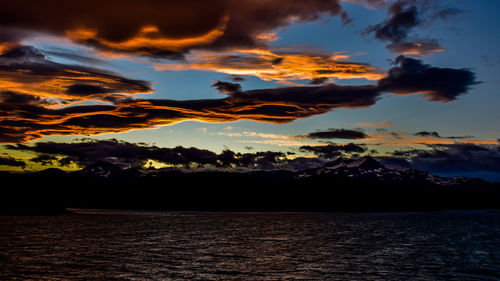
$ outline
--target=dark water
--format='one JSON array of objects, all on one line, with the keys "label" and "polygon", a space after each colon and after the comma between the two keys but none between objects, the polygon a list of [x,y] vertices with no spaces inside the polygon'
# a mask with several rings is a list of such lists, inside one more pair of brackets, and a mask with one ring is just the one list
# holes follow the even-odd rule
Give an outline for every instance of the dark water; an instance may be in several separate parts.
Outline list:
[{"label": "dark water", "polygon": [[51,217],[0,217],[0,280],[264,280],[500,280],[500,213],[484,211],[388,214],[276,214],[254,213],[243,214],[227,213],[208,214],[200,213],[159,213],[137,212],[81,211],[80,214]]}]

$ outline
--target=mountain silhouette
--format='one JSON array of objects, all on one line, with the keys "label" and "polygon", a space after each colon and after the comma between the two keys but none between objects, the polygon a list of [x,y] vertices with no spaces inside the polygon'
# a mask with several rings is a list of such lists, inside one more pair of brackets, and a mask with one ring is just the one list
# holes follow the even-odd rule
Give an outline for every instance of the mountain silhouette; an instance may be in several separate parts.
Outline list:
[{"label": "mountain silhouette", "polygon": [[284,170],[235,172],[225,171],[186,171],[162,169],[149,169],[141,170],[134,168],[121,169],[118,165],[106,162],[97,162],[75,172],[66,172],[54,168],[32,173],[1,173],[0,178],[4,184],[0,213],[18,213],[51,214],[60,212],[67,208],[144,209],[153,210],[214,211],[409,211],[455,209],[499,208],[500,185],[477,179],[459,177],[447,178],[439,177],[428,172],[412,169],[402,170],[388,169],[373,158],[368,157],[349,159],[339,158],[318,168],[295,171]]}]

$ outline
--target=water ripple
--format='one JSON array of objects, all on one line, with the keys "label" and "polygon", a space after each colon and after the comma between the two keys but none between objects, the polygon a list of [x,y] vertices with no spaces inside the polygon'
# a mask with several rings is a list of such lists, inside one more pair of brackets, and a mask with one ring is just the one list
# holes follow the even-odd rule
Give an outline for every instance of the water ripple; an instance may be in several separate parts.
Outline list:
[{"label": "water ripple", "polygon": [[0,217],[0,280],[264,280],[496,280],[500,280],[500,213],[485,211],[388,214],[361,214],[241,213],[175,213],[79,211],[79,214],[50,217]]}]

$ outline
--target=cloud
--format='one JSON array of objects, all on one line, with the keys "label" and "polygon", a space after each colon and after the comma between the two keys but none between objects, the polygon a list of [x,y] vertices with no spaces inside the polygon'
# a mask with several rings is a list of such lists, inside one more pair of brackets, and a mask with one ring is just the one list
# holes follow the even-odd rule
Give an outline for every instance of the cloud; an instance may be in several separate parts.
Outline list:
[{"label": "cloud", "polygon": [[32,146],[20,145],[8,146],[9,149],[28,151],[39,153],[39,155],[31,160],[36,162],[51,161],[58,159],[56,156],[63,156],[70,157],[80,165],[84,166],[101,161],[110,162],[125,167],[141,167],[149,160],[155,160],[176,165],[186,165],[192,162],[202,164],[215,164],[217,159],[215,153],[205,150],[194,148],[187,148],[179,147],[168,149],[164,149],[143,144],[135,144],[113,139],[100,141],[90,140],[72,143],[39,142]]},{"label": "cloud", "polygon": [[430,40],[426,42],[425,41],[413,42],[395,42],[391,44],[387,45],[387,48],[393,53],[408,55],[426,55],[437,52],[441,52],[447,50],[442,47],[434,40]]},{"label": "cloud", "polygon": [[221,81],[215,81],[217,82],[213,84],[212,87],[214,87],[218,90],[217,91],[228,94],[233,94],[237,92],[241,92],[241,86],[242,85],[233,83]]},{"label": "cloud", "polygon": [[382,121],[377,123],[375,122],[362,122],[357,124],[358,126],[362,127],[366,127],[383,128],[390,128],[394,127],[393,123],[389,121]]},{"label": "cloud", "polygon": [[[70,161],[66,162],[61,162],[59,158],[53,155],[47,154],[40,154],[35,157],[31,158],[30,161],[33,162],[37,163],[43,166],[55,165],[66,166],[62,164],[68,164],[72,163]],[[68,159],[66,158],[65,158],[63,159]]]},{"label": "cloud", "polygon": [[49,2],[29,1],[10,1],[2,4],[0,15],[0,27],[19,31],[11,33],[18,36],[28,36],[35,31],[69,38],[75,42],[88,45],[109,52],[135,54],[174,59],[181,59],[183,54],[193,49],[206,49],[219,50],[237,47],[249,48],[266,45],[267,40],[272,40],[268,35],[274,30],[288,26],[292,21],[305,22],[315,21],[323,16],[340,16],[345,23],[350,20],[338,0],[327,1],[319,0],[304,1],[286,0],[266,1],[250,0],[242,1],[220,0],[207,1],[197,0],[187,2],[179,1],[165,1],[145,0],[140,2],[112,0],[108,1],[86,0],[77,0],[70,3],[63,0],[54,0]]},{"label": "cloud", "polygon": [[[188,148],[180,146],[169,148],[164,148],[142,143],[132,143],[113,139],[109,140],[98,140],[84,139],[73,143],[39,142],[29,145],[19,144],[6,146],[7,149],[31,152],[37,154],[30,161],[45,165],[66,166],[70,165],[85,166],[98,162],[109,162],[124,168],[135,168],[142,169],[147,168],[152,161],[180,168],[218,168],[268,170],[282,169],[297,170],[320,166],[332,159],[347,155],[355,155],[361,153],[378,153],[368,149],[366,144],[344,144],[326,143],[320,146],[303,146],[298,149],[303,152],[313,154],[317,157],[295,157],[293,153],[288,153],[272,151],[264,151],[252,153],[240,153],[226,149],[220,153],[215,153],[211,151],[192,147]],[[420,149],[397,150],[393,152],[384,153],[386,156],[376,156],[381,163],[391,168],[413,168],[443,175],[482,175],[488,173],[496,175],[496,179],[500,178],[500,144],[491,145],[464,143],[432,144]],[[27,162],[4,155],[0,155],[0,165],[7,165],[26,168]]]},{"label": "cloud", "polygon": [[56,63],[46,59],[45,55],[35,48],[30,46],[22,46],[18,45],[10,49],[5,50],[0,56],[0,91],[18,91],[45,98],[54,98],[73,102],[91,99],[106,100],[120,96],[129,96],[141,93],[148,93],[152,91],[148,82],[140,80],[136,80],[125,78],[117,74],[105,70],[81,66]]},{"label": "cloud", "polygon": [[[466,92],[470,85],[475,84],[474,74],[468,70],[460,69],[437,68],[425,65],[420,61],[399,56],[395,61],[401,65],[391,69],[388,76],[380,80],[377,85],[354,86],[342,86],[331,84],[316,86],[300,86],[242,91],[238,84],[219,81],[213,86],[230,95],[219,99],[185,100],[150,99],[134,98],[135,94],[152,91],[148,82],[129,79],[107,71],[79,66],[66,65],[52,62],[34,48],[25,46],[18,46],[0,55],[0,111],[0,142],[23,142],[49,135],[92,135],[106,133],[117,133],[137,129],[152,128],[189,120],[197,120],[207,122],[228,122],[242,120],[249,120],[274,123],[286,123],[297,119],[325,113],[340,108],[365,108],[375,104],[383,92],[394,92],[398,94],[409,94],[418,93],[426,96],[433,101],[449,101]],[[103,101],[96,104],[95,100]]]},{"label": "cloud", "polygon": [[416,136],[433,137],[440,138],[440,136],[437,132],[433,131],[430,132],[426,131],[423,131],[415,133]]},{"label": "cloud", "polygon": [[163,71],[168,70],[173,71],[198,70],[219,72],[234,75],[242,75],[255,76],[266,81],[273,81],[286,84],[293,84],[293,80],[311,80],[311,84],[321,84],[325,82],[329,79],[358,79],[377,80],[383,78],[385,74],[377,68],[366,64],[346,61],[349,56],[339,52],[331,54],[321,53],[317,51],[306,50],[302,51],[273,51],[265,49],[242,49],[224,53],[214,53],[200,52],[187,56],[184,63],[159,63],[154,66],[154,70]]},{"label": "cloud", "polygon": [[312,153],[319,157],[304,156],[296,157],[293,152],[268,151],[247,152],[241,153],[225,149],[220,154],[204,149],[178,146],[171,148],[159,147],[142,143],[132,143],[115,139],[101,140],[82,139],[71,143],[45,142],[37,142],[31,145],[18,144],[5,146],[7,149],[35,153],[36,155],[30,161],[45,165],[63,166],[74,165],[84,167],[97,162],[105,162],[114,164],[124,169],[128,168],[147,169],[154,162],[178,168],[197,169],[221,169],[254,170],[301,170],[313,167],[318,167],[338,156],[357,153],[365,151],[364,145],[351,144],[339,145],[327,143],[319,147],[305,146],[300,149],[307,153]]},{"label": "cloud", "polygon": [[247,80],[244,77],[236,75],[231,75],[230,80],[234,82],[242,82]]},{"label": "cloud", "polygon": [[415,5],[411,5],[409,1],[400,0],[390,5],[387,10],[390,17],[382,23],[376,25],[370,26],[366,29],[366,33],[374,33],[375,38],[385,41],[398,42],[405,40],[408,36],[409,31],[420,23],[420,19],[418,17],[418,10]]},{"label": "cloud", "polygon": [[407,146],[416,147],[430,145],[441,145],[464,144],[489,145],[494,145],[498,144],[497,140],[476,139],[472,136],[441,136],[439,133],[430,131],[422,131],[415,134],[407,134],[398,132],[390,131],[384,128],[377,128],[376,132],[370,133],[369,137],[362,139],[365,144],[371,145],[391,147],[396,146]]},{"label": "cloud", "polygon": [[317,77],[319,78],[314,78],[308,83],[311,85],[319,85],[324,84],[330,80],[328,77]]},{"label": "cloud", "polygon": [[325,144],[321,142],[307,142],[303,140],[305,136],[300,136],[279,134],[265,133],[261,133],[250,131],[242,131],[240,132],[220,132],[213,134],[216,135],[234,138],[244,138],[246,139],[236,141],[242,143],[252,143],[282,146],[286,146],[288,147],[295,146],[312,145],[316,146]]},{"label": "cloud", "polygon": [[438,138],[455,139],[461,139],[474,138],[474,136],[441,136],[438,132],[434,131],[421,131],[414,134],[415,136],[432,137]]},{"label": "cloud", "polygon": [[53,47],[48,50],[41,50],[41,52],[45,55],[50,57],[50,56],[62,58],[74,61],[85,64],[96,65],[106,65],[110,63],[102,59],[97,58],[90,56],[83,55],[74,51],[68,50],[61,48]]},{"label": "cloud", "polygon": [[339,86],[333,85],[310,87],[291,87],[253,90],[234,93],[223,99],[189,100],[188,101],[144,99],[116,100],[112,105],[83,105],[54,109],[44,107],[40,98],[21,93],[11,92],[0,92],[0,142],[21,142],[39,138],[45,135],[91,135],[96,134],[128,131],[133,129],[148,128],[176,123],[187,120],[197,120],[207,122],[227,122],[241,120],[250,120],[275,123],[286,123],[294,120],[328,112],[338,108],[351,108],[368,107],[375,103],[379,95],[378,90],[373,86]]},{"label": "cloud", "polygon": [[429,171],[433,173],[449,173],[472,172],[478,172],[483,171],[500,173],[500,145],[480,145],[468,143],[458,143],[456,144],[443,144],[429,145],[429,149],[417,149],[402,151],[396,151],[393,156],[388,158],[388,161],[399,161],[403,164],[406,160],[407,166],[417,169]]},{"label": "cloud", "polygon": [[438,1],[414,0],[398,0],[389,5],[387,9],[388,17],[381,23],[367,27],[363,34],[371,34],[380,41],[387,41],[391,43],[386,47],[393,53],[410,55],[428,55],[432,53],[444,51],[445,49],[441,47],[436,39],[411,37],[412,32],[417,28],[438,20],[443,21],[449,20],[452,17],[462,13],[463,11],[455,7],[442,7]]},{"label": "cloud", "polygon": [[261,133],[250,131],[243,131],[241,132],[221,132],[215,133],[218,135],[230,137],[250,137],[254,138],[273,139],[277,139],[286,140],[295,138],[294,136],[288,135],[277,134],[267,133]]},{"label": "cloud", "polygon": [[281,165],[287,163],[286,154],[282,152],[264,151],[252,153],[237,153],[227,149],[218,154],[211,151],[192,147],[188,148],[180,146],[172,148],[162,148],[142,143],[133,143],[113,139],[109,140],[87,140],[71,143],[39,142],[33,145],[9,145],[8,149],[29,151],[39,154],[30,160],[45,165],[63,165],[67,159],[82,166],[86,166],[98,162],[109,162],[124,168],[142,168],[152,161],[183,167],[199,167],[228,168],[275,169]]},{"label": "cloud", "polygon": [[3,165],[17,167],[25,168],[28,165],[22,160],[21,160],[14,158],[10,156],[4,155],[0,155],[0,165]]},{"label": "cloud", "polygon": [[341,156],[344,152],[345,154],[358,153],[362,153],[366,151],[366,149],[363,144],[356,144],[352,143],[344,144],[339,144],[329,143],[323,146],[302,146],[298,149],[305,152],[310,152],[318,156],[323,158],[330,159],[335,158]]},{"label": "cloud", "polygon": [[[218,71],[230,74],[254,75],[264,80],[272,80],[282,83],[290,83],[294,80],[311,79],[312,84],[320,84],[331,78],[343,79],[352,78],[378,79],[379,90],[386,92],[394,92],[398,94],[419,93],[434,101],[450,101],[462,94],[466,93],[470,86],[477,84],[474,73],[467,69],[457,69],[433,67],[425,64],[420,60],[410,58],[400,55],[395,60],[395,64],[400,65],[390,69],[387,75],[374,68],[366,65],[334,61],[309,64],[300,60],[290,59],[285,55],[279,63],[275,64],[271,58],[264,59],[260,57],[261,51],[255,51],[259,57],[250,59],[237,56],[209,56],[209,62],[201,63],[199,69],[192,64],[188,66],[181,64],[170,64],[156,65],[157,69],[183,70],[187,67],[202,70]],[[267,56],[271,52],[265,51],[263,55]],[[221,64],[216,63],[217,59],[221,59]]]},{"label": "cloud", "polygon": [[464,94],[469,90],[471,86],[477,84],[474,73],[466,69],[439,68],[424,64],[419,60],[413,59],[401,55],[395,59],[395,64],[399,65],[388,70],[388,76],[378,81],[378,85],[381,91],[387,91],[399,94],[408,94],[419,93],[432,101],[437,101],[446,102],[454,100],[460,95]]},{"label": "cloud", "polygon": [[343,129],[330,129],[326,131],[323,131],[313,132],[306,135],[300,136],[304,138],[317,139],[361,139],[369,137],[363,132],[355,130]]}]

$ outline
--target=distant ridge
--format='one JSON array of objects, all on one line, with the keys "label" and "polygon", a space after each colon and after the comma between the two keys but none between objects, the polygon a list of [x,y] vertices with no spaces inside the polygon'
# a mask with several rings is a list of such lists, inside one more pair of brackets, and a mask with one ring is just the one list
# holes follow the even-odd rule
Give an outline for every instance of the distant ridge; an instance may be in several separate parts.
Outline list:
[{"label": "distant ridge", "polygon": [[446,178],[437,176],[425,171],[413,169],[397,170],[399,169],[388,169],[372,157],[364,157],[351,159],[340,158],[326,164],[322,167],[318,168],[305,170],[299,173],[298,178],[322,175],[335,175],[357,179],[394,185],[398,185],[405,184],[409,186],[422,185],[440,185],[447,186],[473,184],[487,184],[487,182],[481,179],[475,178],[458,177]]},{"label": "distant ridge", "polygon": [[439,177],[427,172],[413,169],[401,170],[388,169],[371,156],[349,159],[339,158],[320,167],[296,172],[284,170],[239,172],[219,171],[198,171],[186,172],[168,169],[155,169],[140,170],[132,168],[123,169],[113,163],[97,162],[75,172],[65,172],[58,169],[51,169],[30,173],[0,173],[0,180],[5,183],[0,199],[0,214],[11,213],[60,213],[66,208],[83,208],[210,211],[413,211],[456,209],[500,209],[500,184],[487,182],[479,179],[458,177],[448,178]]}]

